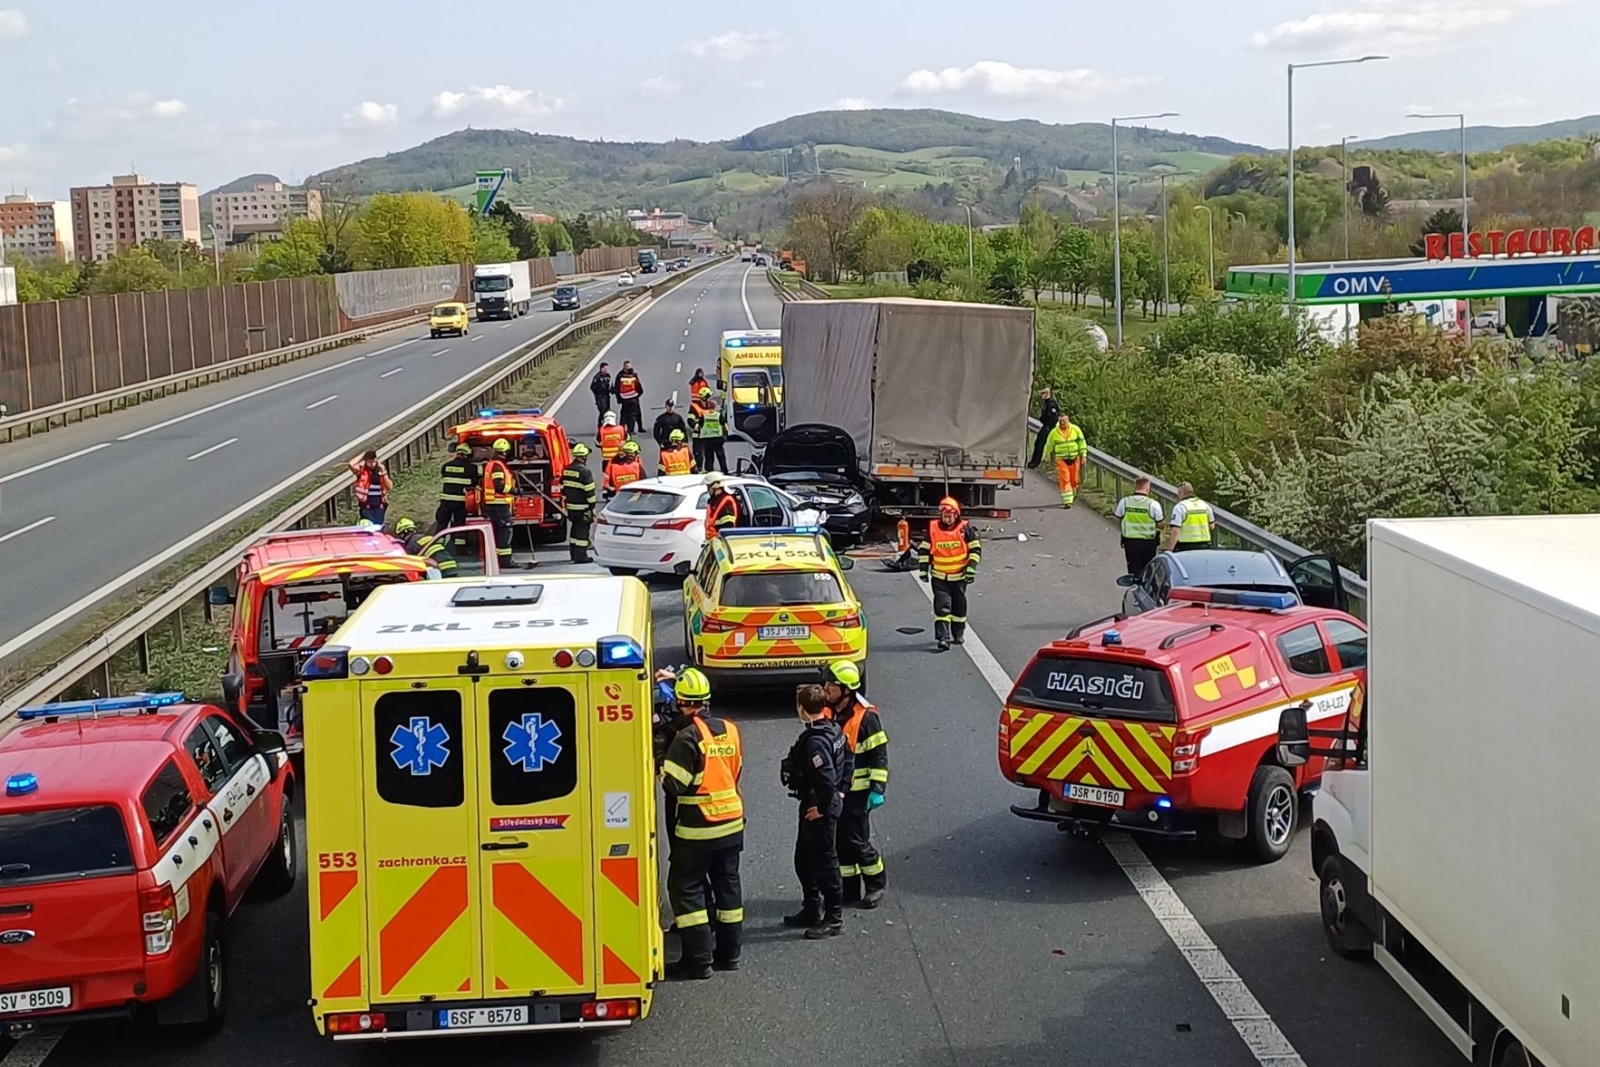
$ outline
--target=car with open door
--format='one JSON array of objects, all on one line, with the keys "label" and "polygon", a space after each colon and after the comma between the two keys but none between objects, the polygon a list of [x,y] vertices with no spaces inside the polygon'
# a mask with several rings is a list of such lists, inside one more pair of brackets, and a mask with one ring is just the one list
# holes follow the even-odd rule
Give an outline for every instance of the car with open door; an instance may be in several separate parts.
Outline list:
[{"label": "car with open door", "polygon": [[[803,424],[789,427],[777,434],[755,461],[754,470],[773,485],[779,487],[808,506],[826,514],[824,526],[836,547],[861,543],[871,522],[871,507],[863,495],[854,439],[840,428],[821,424]],[[747,462],[740,460],[741,471]]]},{"label": "car with open door", "polygon": [[1203,549],[1181,552],[1161,552],[1136,576],[1119,576],[1118,585],[1124,588],[1124,614],[1137,615],[1168,603],[1173,588],[1289,593],[1305,605],[1342,611],[1349,607],[1338,562],[1328,555],[1308,555],[1286,564],[1271,553],[1247,550],[1223,549]]}]

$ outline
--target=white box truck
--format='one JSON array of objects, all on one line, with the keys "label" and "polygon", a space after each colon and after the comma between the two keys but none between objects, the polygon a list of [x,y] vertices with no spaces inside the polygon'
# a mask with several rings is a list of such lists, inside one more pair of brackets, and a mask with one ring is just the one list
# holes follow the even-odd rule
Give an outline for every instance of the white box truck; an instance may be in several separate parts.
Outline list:
[{"label": "white box truck", "polygon": [[1366,709],[1355,706],[1345,730],[1310,733],[1293,708],[1280,723],[1279,757],[1293,762],[1325,755],[1331,760],[1313,805],[1312,859],[1321,887],[1321,918],[1330,945],[1338,955],[1372,955],[1469,1061],[1482,1067],[1592,1067],[1600,1062],[1600,813],[1592,794],[1600,753],[1600,733],[1590,721],[1600,654],[1600,573],[1594,566],[1600,515],[1374,520],[1368,529],[1370,651]]},{"label": "white box truck", "polygon": [[509,319],[526,315],[531,307],[532,291],[530,266],[526,261],[475,266],[473,282],[474,301],[478,320]]}]

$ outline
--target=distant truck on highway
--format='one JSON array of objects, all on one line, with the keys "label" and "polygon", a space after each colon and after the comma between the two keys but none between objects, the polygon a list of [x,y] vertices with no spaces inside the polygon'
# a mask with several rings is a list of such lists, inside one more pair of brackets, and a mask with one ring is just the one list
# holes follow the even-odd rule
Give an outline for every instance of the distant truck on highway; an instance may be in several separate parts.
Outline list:
[{"label": "distant truck on highway", "polygon": [[1600,539],[1600,515],[1377,520],[1368,524],[1370,650],[1366,709],[1353,703],[1343,730],[1308,730],[1303,711],[1294,706],[1281,713],[1278,761],[1290,766],[1328,757],[1320,793],[1314,798],[1311,861],[1318,880],[1324,935],[1336,955],[1374,958],[1472,1064],[1482,1067],[1591,1067],[1600,1061],[1600,966],[1600,911],[1595,908],[1596,849],[1600,844],[1600,815],[1592,801],[1594,770],[1600,751],[1589,716],[1600,649],[1600,593],[1591,579],[1593,548]]},{"label": "distant truck on highway", "polygon": [[658,266],[658,258],[655,252],[649,249],[640,249],[637,255],[638,266],[641,273],[656,273]]},{"label": "distant truck on highway", "polygon": [[532,290],[530,265],[525,260],[509,263],[481,265],[474,269],[473,290],[478,320],[509,319],[526,315],[531,308]]},{"label": "distant truck on highway", "polygon": [[854,441],[862,491],[880,516],[918,518],[936,517],[940,498],[953,496],[969,515],[1008,519],[1011,510],[996,503],[1000,488],[1021,485],[1034,357],[1035,326],[1033,309],[898,298],[862,300],[798,301],[784,304],[781,330],[785,376],[782,413],[783,425],[820,424],[839,428]]}]

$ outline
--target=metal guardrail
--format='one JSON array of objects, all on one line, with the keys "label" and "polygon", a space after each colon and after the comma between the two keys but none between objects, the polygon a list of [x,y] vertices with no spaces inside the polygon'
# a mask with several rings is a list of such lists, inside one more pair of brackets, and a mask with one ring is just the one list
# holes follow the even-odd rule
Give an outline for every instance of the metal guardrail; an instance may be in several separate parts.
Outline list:
[{"label": "metal guardrail", "polygon": [[[1271,553],[1287,564],[1295,560],[1315,553],[1212,504],[1217,544],[1221,547],[1238,547]],[[1087,456],[1092,473],[1092,488],[1110,493],[1117,500],[1131,491],[1135,481],[1142,477],[1150,477],[1152,493],[1169,506],[1177,501],[1178,487],[1100,450],[1090,447]],[[1364,617],[1368,590],[1367,581],[1341,566],[1340,571],[1353,615]],[[1041,424],[1037,418],[1028,417],[1029,430],[1040,432]]]},{"label": "metal guardrail", "polygon": [[[267,534],[306,526],[316,515],[331,523],[337,515],[339,498],[353,488],[354,475],[343,471],[275,515],[263,525],[184,577],[179,583],[58,660],[48,671],[0,696],[0,734],[18,709],[51,699],[86,677],[97,674],[98,692],[110,692],[109,663],[114,656],[129,645],[138,644],[141,669],[149,670],[148,633],[170,616],[181,632],[182,609],[197,598],[210,617],[205,592],[235,569],[250,546]],[[565,341],[580,338],[621,317],[647,306],[657,287],[639,287],[610,294],[527,343],[529,350],[491,379],[472,386],[469,393],[455,397],[378,449],[379,456],[399,470],[407,470],[443,444],[449,427],[464,421],[532,371]],[[717,259],[674,275],[680,280],[722,261]]]}]

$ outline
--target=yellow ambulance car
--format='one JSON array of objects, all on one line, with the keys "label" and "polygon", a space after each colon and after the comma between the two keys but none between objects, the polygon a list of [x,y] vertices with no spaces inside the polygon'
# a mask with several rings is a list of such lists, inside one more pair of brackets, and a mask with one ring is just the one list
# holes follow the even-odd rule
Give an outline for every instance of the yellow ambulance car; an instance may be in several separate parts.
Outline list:
[{"label": "yellow ambulance car", "polygon": [[647,1015],[664,960],[658,915],[655,788],[651,741],[651,632],[649,592],[636,578],[552,576],[461,579],[387,586],[374,593],[309,661],[305,670],[306,830],[310,883],[311,1007],[319,1032],[341,1039],[623,1027]]}]

